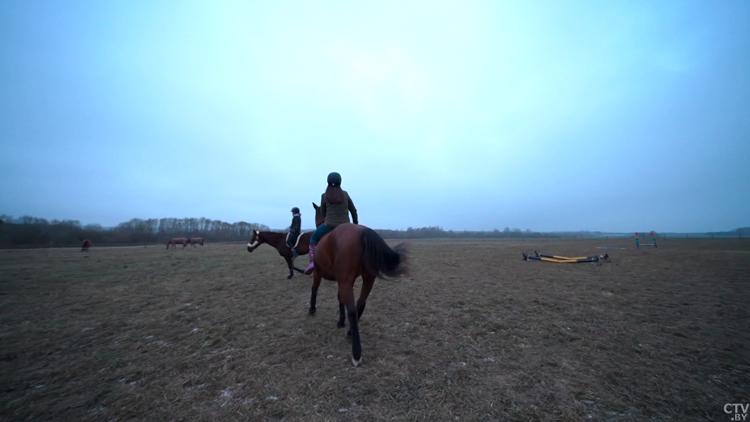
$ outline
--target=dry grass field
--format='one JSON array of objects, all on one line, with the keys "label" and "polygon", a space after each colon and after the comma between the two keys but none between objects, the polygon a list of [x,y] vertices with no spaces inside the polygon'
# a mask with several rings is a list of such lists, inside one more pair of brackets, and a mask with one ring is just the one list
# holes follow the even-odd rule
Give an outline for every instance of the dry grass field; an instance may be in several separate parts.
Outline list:
[{"label": "dry grass field", "polygon": [[[470,421],[490,420],[643,421],[731,420],[723,405],[750,401],[750,240],[665,240],[658,249],[600,250],[597,246],[632,247],[632,241],[608,240],[416,241],[409,244],[410,275],[392,280],[377,280],[361,323],[364,364],[353,368],[345,329],[336,328],[338,308],[335,282],[324,282],[319,292],[316,316],[308,316],[311,277],[298,274],[290,281],[283,260],[267,245],[249,255],[244,245],[209,245],[168,251],[162,246],[130,248],[58,249],[0,251],[0,420],[140,421],[145,420],[224,421],[240,420],[335,421],[339,420]],[[610,253],[612,262],[602,264],[562,264],[522,260],[522,251],[571,256]]]}]

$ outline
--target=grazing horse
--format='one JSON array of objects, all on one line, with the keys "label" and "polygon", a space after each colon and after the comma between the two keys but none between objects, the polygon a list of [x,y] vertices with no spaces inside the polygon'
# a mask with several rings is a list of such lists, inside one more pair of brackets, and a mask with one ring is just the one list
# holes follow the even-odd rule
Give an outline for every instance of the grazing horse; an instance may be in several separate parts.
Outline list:
[{"label": "grazing horse", "polygon": [[[362,351],[358,323],[364,311],[367,298],[373,286],[376,277],[388,276],[393,277],[406,273],[406,251],[403,243],[391,249],[375,231],[364,226],[347,223],[338,226],[319,241],[314,257],[313,281],[309,313],[314,315],[317,293],[322,278],[338,282],[339,315],[338,327],[342,329],[345,325],[345,307],[350,325],[347,337],[351,336],[352,346],[352,363],[357,367],[361,362]],[[354,288],[355,281],[360,275],[363,281],[359,299],[355,303]],[[313,202],[316,213],[316,225],[323,224],[324,218],[318,206]]]},{"label": "grazing horse", "polygon": [[176,249],[176,244],[181,244],[183,245],[183,249],[187,246],[189,241],[188,238],[180,237],[182,238],[173,238],[168,241],[166,245],[167,249],[171,248],[170,247],[171,245],[172,249]]},{"label": "grazing horse", "polygon": [[[261,244],[266,243],[275,248],[288,264],[289,272],[287,279],[293,278],[294,270],[300,272],[304,272],[304,270],[294,267],[293,262],[297,256],[293,256],[292,251],[286,243],[286,233],[265,231],[261,232],[253,229],[253,235],[250,241],[247,245],[248,252],[252,252]],[[309,253],[309,244],[310,238],[313,232],[306,232],[299,236],[297,242],[295,249],[298,255],[305,255]]]},{"label": "grazing horse", "polygon": [[92,242],[88,239],[84,239],[82,243],[82,247],[81,252],[88,251],[88,249],[92,246]]},{"label": "grazing horse", "polygon": [[188,238],[188,244],[193,245],[191,246],[196,247],[195,245],[199,243],[202,247],[204,243],[204,241],[202,237],[195,237],[193,238]]}]

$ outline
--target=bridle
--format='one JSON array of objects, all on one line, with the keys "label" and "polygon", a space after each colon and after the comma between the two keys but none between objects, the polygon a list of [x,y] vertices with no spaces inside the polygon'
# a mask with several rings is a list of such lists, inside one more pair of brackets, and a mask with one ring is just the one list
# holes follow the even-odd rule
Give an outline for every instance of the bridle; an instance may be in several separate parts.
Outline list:
[{"label": "bridle", "polygon": [[253,236],[254,241],[252,243],[248,241],[247,247],[253,249],[260,245],[261,241],[260,236],[260,232],[257,230],[253,230],[254,235]]}]

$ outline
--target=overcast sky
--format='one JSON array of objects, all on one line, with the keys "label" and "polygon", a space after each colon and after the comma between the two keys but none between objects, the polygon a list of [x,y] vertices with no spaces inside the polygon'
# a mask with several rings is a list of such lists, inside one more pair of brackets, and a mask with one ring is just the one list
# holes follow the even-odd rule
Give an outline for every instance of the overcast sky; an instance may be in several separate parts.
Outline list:
[{"label": "overcast sky", "polygon": [[134,218],[197,217],[265,224],[278,230],[289,226],[293,205],[302,208],[303,228],[313,227],[312,201],[319,202],[329,171],[339,171],[365,226],[387,229],[432,226],[455,230],[530,229],[536,231],[722,231],[750,225],[750,1],[388,1],[366,2],[338,1],[50,1],[4,0],[0,4],[0,214],[74,220],[111,226]]}]

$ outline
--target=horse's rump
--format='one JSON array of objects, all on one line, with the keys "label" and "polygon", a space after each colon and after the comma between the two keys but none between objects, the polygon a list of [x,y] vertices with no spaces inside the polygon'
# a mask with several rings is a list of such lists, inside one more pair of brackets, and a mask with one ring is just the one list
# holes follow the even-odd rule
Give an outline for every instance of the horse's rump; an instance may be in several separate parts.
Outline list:
[{"label": "horse's rump", "polygon": [[390,248],[384,240],[373,230],[363,226],[346,223],[338,226],[321,239],[315,261],[316,268],[320,269],[322,277],[335,281],[337,272],[345,271],[355,264],[359,271],[371,274],[375,277],[395,277],[406,273],[406,253],[404,245],[400,244],[394,249]]}]

